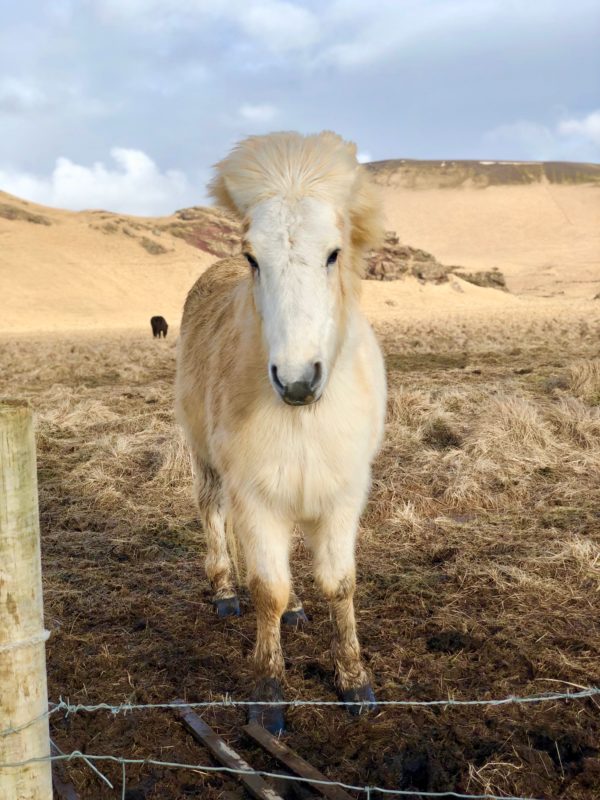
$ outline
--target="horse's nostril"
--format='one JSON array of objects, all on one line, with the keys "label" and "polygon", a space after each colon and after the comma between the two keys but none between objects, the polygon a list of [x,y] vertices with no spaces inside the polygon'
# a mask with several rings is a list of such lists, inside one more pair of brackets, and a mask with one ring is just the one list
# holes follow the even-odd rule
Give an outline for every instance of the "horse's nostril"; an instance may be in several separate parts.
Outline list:
[{"label": "horse's nostril", "polygon": [[321,379],[322,375],[322,363],[319,361],[314,363],[314,371],[313,378],[310,385],[313,390],[319,383]]},{"label": "horse's nostril", "polygon": [[[315,401],[317,390],[322,380],[323,370],[321,362],[313,362],[312,367],[306,366],[303,380],[292,381],[288,382],[280,377],[277,364],[270,363],[269,370],[273,386],[286,403],[293,405],[304,405]],[[311,376],[309,379],[307,374],[310,368]]]},{"label": "horse's nostril", "polygon": [[280,391],[284,391],[285,387],[279,378],[277,372],[277,367],[273,364],[271,367],[271,375],[274,383]]}]

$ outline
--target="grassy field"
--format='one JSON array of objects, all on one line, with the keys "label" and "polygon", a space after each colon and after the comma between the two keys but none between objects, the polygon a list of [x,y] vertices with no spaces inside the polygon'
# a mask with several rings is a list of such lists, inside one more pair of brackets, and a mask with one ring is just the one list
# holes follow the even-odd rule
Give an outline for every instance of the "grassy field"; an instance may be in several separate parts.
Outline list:
[{"label": "grassy field", "polygon": [[[374,469],[373,491],[363,521],[358,560],[357,619],[366,658],[379,699],[495,698],[570,690],[600,683],[600,306],[585,313],[499,311],[495,316],[473,313],[389,323],[378,329],[388,362],[389,404],[386,441]],[[202,565],[203,545],[190,494],[189,463],[173,421],[174,338],[155,342],[147,332],[122,334],[5,338],[0,341],[0,394],[29,398],[38,415],[38,451],[46,620],[52,634],[48,647],[49,695],[84,703],[132,701],[136,703],[249,696],[254,617],[247,594],[242,593],[245,615],[229,622],[214,617]],[[600,704],[592,699],[536,705],[442,709],[387,708],[353,721],[341,709],[297,708],[289,711],[289,744],[333,779],[407,790],[449,791],[585,800],[597,798],[600,781]],[[167,711],[113,716],[103,712],[51,718],[51,732],[61,749],[210,764],[208,753],[193,743]],[[311,622],[303,631],[283,631],[290,699],[334,699],[326,607],[311,583],[309,558],[299,537],[292,566]],[[128,770],[128,800],[243,797],[235,781],[215,775],[146,768]],[[274,767],[238,733],[242,711],[221,708],[206,719],[256,766]],[[65,770],[83,798],[115,798],[82,761]],[[102,769],[120,787],[120,767]]]}]

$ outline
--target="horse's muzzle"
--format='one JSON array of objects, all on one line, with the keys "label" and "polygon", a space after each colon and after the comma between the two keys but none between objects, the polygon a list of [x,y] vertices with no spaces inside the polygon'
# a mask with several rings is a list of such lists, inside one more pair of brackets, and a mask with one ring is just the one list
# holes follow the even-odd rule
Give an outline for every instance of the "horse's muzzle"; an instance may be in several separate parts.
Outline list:
[{"label": "horse's muzzle", "polygon": [[285,383],[280,379],[276,365],[271,365],[271,374],[272,382],[276,390],[286,404],[296,406],[310,405],[319,399],[322,379],[322,367],[321,362],[316,362],[312,368],[312,377],[308,380],[303,380]]}]

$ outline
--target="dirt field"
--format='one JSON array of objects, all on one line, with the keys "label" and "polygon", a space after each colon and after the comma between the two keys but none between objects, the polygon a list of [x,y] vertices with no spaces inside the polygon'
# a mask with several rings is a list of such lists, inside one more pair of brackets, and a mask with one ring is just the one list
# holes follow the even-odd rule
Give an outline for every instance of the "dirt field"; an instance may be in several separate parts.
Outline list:
[{"label": "dirt field", "polygon": [[[363,520],[358,562],[357,618],[364,651],[379,699],[496,698],[600,685],[600,305],[589,303],[586,312],[500,309],[495,313],[434,314],[379,324],[389,370],[389,411],[385,446],[375,466],[372,496]],[[190,496],[188,464],[173,422],[174,338],[156,342],[145,333],[4,338],[0,342],[0,394],[29,398],[38,414],[38,454],[42,531],[50,697],[85,703],[148,702],[249,696],[254,614],[243,592],[244,617],[224,622],[213,616],[202,566],[203,545]],[[355,721],[340,709],[298,708],[289,711],[289,744],[334,780],[411,790],[451,791],[579,800],[597,799],[600,782],[600,703],[593,699],[537,705],[440,709],[386,708]],[[103,712],[51,718],[51,734],[62,749],[209,764],[211,759],[165,710],[114,716]],[[299,539],[293,566],[311,624],[303,631],[284,630],[289,699],[334,699],[326,608],[311,583],[309,558]],[[127,772],[128,800],[243,797],[235,781],[208,773],[131,767]],[[238,734],[244,712],[228,708],[206,714],[207,721],[258,767],[276,766]],[[65,771],[84,799],[120,798],[120,767],[101,766],[116,786],[111,792],[84,763],[74,762]]]}]

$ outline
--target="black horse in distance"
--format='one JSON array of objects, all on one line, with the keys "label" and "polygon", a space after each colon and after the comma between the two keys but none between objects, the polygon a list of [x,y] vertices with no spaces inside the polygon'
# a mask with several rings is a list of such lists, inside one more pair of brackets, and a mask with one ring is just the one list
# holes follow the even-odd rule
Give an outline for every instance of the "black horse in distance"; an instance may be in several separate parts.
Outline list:
[{"label": "black horse in distance", "polygon": [[154,338],[160,338],[162,333],[163,338],[166,338],[168,330],[168,324],[164,317],[160,316],[153,316],[150,321]]}]

